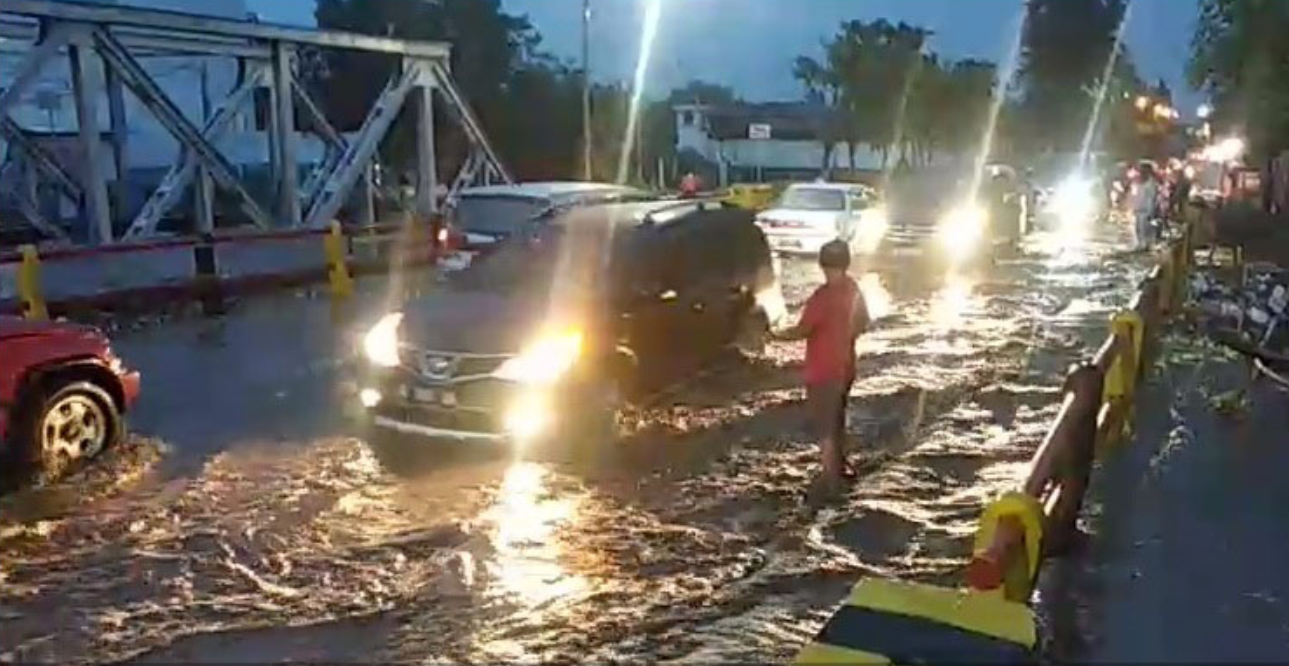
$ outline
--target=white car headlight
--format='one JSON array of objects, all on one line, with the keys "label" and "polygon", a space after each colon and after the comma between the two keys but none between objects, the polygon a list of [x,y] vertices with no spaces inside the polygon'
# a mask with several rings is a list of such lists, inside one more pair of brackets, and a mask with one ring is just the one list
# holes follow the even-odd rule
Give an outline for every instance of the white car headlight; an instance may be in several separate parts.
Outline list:
[{"label": "white car headlight", "polygon": [[1069,178],[1062,182],[1057,188],[1051,201],[1052,210],[1064,224],[1081,223],[1091,218],[1096,212],[1096,202],[1093,190],[1093,184],[1089,181],[1076,178]]},{"label": "white car headlight", "polygon": [[938,235],[943,245],[948,249],[956,253],[966,253],[971,251],[979,242],[984,235],[987,222],[987,214],[984,208],[976,204],[965,204],[950,211],[940,222],[938,229]]},{"label": "white car headlight", "polygon": [[503,380],[532,385],[552,384],[562,378],[576,363],[580,355],[583,338],[580,331],[573,330],[554,334],[544,335],[518,355],[505,361],[495,372],[494,376]]},{"label": "white car headlight", "polygon": [[856,239],[861,252],[870,253],[876,252],[889,229],[889,218],[886,210],[880,207],[863,210],[860,214],[858,227],[856,231]]},{"label": "white car headlight", "polygon": [[399,345],[399,328],[404,315],[400,312],[392,312],[384,316],[368,331],[363,340],[363,349],[366,356],[372,364],[382,367],[394,367],[400,364]]}]

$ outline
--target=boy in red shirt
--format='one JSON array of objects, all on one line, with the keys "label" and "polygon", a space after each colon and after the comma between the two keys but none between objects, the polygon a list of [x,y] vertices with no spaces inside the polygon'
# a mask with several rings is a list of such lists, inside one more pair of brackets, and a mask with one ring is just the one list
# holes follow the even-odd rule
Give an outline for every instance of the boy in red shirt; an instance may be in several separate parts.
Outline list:
[{"label": "boy in red shirt", "polygon": [[826,277],[825,284],[816,289],[807,302],[798,324],[773,336],[780,340],[807,340],[804,374],[810,417],[820,439],[824,476],[828,482],[835,485],[855,475],[845,460],[846,405],[856,370],[855,340],[870,325],[869,314],[858,284],[847,274],[851,259],[849,245],[837,239],[824,245],[819,254],[819,263]]}]

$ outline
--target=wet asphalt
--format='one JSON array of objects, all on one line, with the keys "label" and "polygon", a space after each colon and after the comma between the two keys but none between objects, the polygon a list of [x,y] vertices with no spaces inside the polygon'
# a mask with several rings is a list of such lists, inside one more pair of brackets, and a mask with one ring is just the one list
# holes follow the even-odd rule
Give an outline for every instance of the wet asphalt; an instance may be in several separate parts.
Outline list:
[{"label": "wet asphalt", "polygon": [[1055,610],[1062,659],[1101,663],[1188,663],[1282,662],[1289,657],[1289,533],[1284,520],[1289,494],[1284,478],[1289,466],[1289,413],[1285,409],[1289,393],[1267,379],[1255,379],[1248,361],[1197,336],[1175,334],[1165,338],[1158,363],[1139,400],[1137,431],[1129,442],[1106,453],[1089,497],[1085,526],[1097,536],[1086,551],[1051,568],[1048,607]]},{"label": "wet asphalt", "polygon": [[[860,341],[860,373],[849,406],[853,456],[862,476],[842,500],[821,506],[807,499],[818,455],[803,427],[799,345],[770,344],[761,355],[730,354],[687,382],[624,414],[624,437],[585,460],[556,462],[518,451],[435,448],[432,463],[413,474],[384,468],[355,428],[348,364],[360,331],[385,299],[386,280],[364,280],[353,303],[336,309],[322,293],[292,293],[238,303],[226,317],[177,316],[163,324],[124,325],[113,334],[119,354],[144,374],[143,396],[132,418],[132,441],[62,483],[0,497],[0,660],[85,662],[444,661],[785,661],[812,637],[856,578],[873,574],[942,583],[956,582],[983,502],[1017,483],[1054,413],[1064,369],[1098,345],[1111,312],[1128,301],[1145,263],[1121,254],[1123,230],[1108,223],[1083,238],[1037,233],[1019,254],[988,267],[951,273],[927,269],[913,257],[856,270],[880,325]],[[785,260],[780,267],[785,296],[794,313],[820,278],[810,261]]]}]

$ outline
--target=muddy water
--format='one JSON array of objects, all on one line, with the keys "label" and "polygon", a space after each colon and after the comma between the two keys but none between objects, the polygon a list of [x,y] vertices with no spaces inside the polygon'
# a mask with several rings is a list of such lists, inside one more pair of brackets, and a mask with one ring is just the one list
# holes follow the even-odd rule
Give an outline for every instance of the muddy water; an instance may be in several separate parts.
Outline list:
[{"label": "muddy water", "polygon": [[[1016,483],[1053,414],[1064,368],[1095,345],[1113,308],[1126,302],[1140,266],[1113,253],[1123,242],[1110,230],[1092,241],[1036,236],[1021,255],[986,269],[947,274],[924,270],[911,260],[857,270],[880,325],[862,340],[860,376],[851,398],[850,423],[861,479],[842,501],[823,506],[807,500],[807,489],[816,472],[816,451],[802,428],[799,346],[774,344],[757,357],[731,356],[682,386],[624,415],[625,441],[590,460],[557,464],[537,455],[444,450],[434,464],[410,477],[386,471],[361,439],[348,436],[332,384],[340,380],[329,359],[342,342],[317,332],[280,352],[303,360],[289,372],[260,372],[254,386],[237,388],[237,372],[220,379],[245,402],[282,413],[271,428],[258,415],[241,422],[215,410],[185,412],[174,403],[180,377],[147,385],[171,397],[139,405],[140,438],[55,488],[17,492],[0,500],[0,658],[5,660],[144,661],[618,660],[699,662],[788,659],[817,630],[850,584],[864,574],[942,582],[955,580],[982,502]],[[230,353],[229,327],[276,331],[317,304],[298,302],[197,335],[190,362]],[[782,266],[785,296],[796,309],[820,279],[810,263],[787,261]],[[149,342],[125,340],[135,364],[147,366]]]}]

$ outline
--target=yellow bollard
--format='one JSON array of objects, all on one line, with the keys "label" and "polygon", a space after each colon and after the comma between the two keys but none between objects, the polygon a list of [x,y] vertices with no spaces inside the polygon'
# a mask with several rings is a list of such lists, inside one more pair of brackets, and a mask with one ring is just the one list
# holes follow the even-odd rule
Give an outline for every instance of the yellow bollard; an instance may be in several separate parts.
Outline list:
[{"label": "yellow bollard", "polygon": [[43,295],[40,272],[40,261],[37,249],[31,245],[22,245],[21,250],[21,261],[17,278],[17,290],[23,305],[23,316],[30,320],[48,320],[48,314],[46,305]]},{"label": "yellow bollard", "polygon": [[1110,432],[1108,444],[1115,444],[1130,431],[1136,386],[1142,370],[1142,360],[1144,340],[1144,323],[1140,313],[1130,310],[1115,315],[1111,322],[1111,332],[1120,343],[1119,350],[1112,365],[1106,374],[1103,392],[1103,402],[1111,406],[1111,410],[1122,415],[1117,431]]},{"label": "yellow bollard", "polygon": [[337,221],[331,221],[329,232],[324,239],[324,249],[328,266],[328,275],[332,296],[337,299],[346,298],[353,294],[353,283],[348,270],[344,235],[340,225]]},{"label": "yellow bollard", "polygon": [[1024,558],[999,563],[1002,567],[1002,596],[1009,601],[1024,603],[1030,596],[1036,581],[1043,550],[1044,510],[1037,500],[1021,492],[1009,492],[987,506],[982,514],[973,544],[973,559],[995,557],[1003,553],[990,553],[1003,519],[1015,520],[1021,529]]}]

